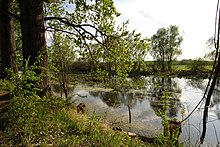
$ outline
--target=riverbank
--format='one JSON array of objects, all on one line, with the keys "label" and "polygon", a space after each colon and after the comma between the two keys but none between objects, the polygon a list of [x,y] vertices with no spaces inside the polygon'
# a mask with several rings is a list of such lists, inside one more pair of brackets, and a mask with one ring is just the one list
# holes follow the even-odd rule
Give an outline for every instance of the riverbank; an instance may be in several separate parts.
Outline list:
[{"label": "riverbank", "polygon": [[[168,109],[166,115],[167,117],[181,120],[187,116],[195,107],[200,99],[203,95],[208,79],[203,79],[191,78],[193,79],[183,78],[158,77],[152,76],[148,77],[132,78],[127,79],[128,83],[121,89],[114,83],[109,82],[103,83],[86,83],[87,80],[96,78],[88,75],[78,75],[78,78],[82,76],[82,81],[77,84],[74,89],[70,90],[70,95],[75,94],[73,98],[74,101],[86,103],[91,114],[96,113],[103,116],[113,123],[117,123],[122,129],[142,135],[145,133],[149,133],[149,126],[154,132],[157,131],[155,126],[162,128],[159,133],[163,133],[163,128],[161,115],[165,108]],[[199,138],[199,131],[194,128],[199,128],[202,117],[202,110],[194,114],[187,123],[183,125],[182,141],[187,144],[197,145]],[[219,104],[218,100],[219,96],[217,92],[213,96],[212,110],[210,112],[212,116],[211,120],[218,120],[218,112]],[[214,131],[209,131],[206,140],[207,145],[216,145],[216,139]],[[165,102],[163,98],[164,94],[170,98]],[[214,123],[218,131],[219,129],[218,121],[212,123]],[[212,130],[214,126],[210,125],[207,130]],[[219,91],[219,85],[216,86],[216,91]],[[145,135],[149,137],[149,134]],[[131,123],[129,124],[130,119]]]},{"label": "riverbank", "polygon": [[[79,102],[75,103],[72,105],[67,104],[63,99],[56,97],[41,98],[33,96],[29,97],[24,97],[13,99],[10,104],[10,112],[4,121],[4,130],[0,133],[3,146],[4,145],[19,144],[24,145],[29,144],[34,145],[36,144],[45,145],[82,145],[89,146],[91,142],[96,146],[104,146],[113,140],[116,139],[114,146],[125,146],[132,141],[131,145],[146,146],[150,145],[137,140],[137,138],[134,140],[124,133],[112,131],[113,127],[108,125],[105,120],[101,117],[94,114],[89,116],[82,114],[76,113],[76,106]],[[126,116],[126,122],[128,119],[128,104],[130,104],[132,109],[131,113],[132,115],[132,124],[138,125],[133,121],[143,122],[146,126],[146,122],[157,120],[160,125],[159,116],[155,117],[154,111],[160,110],[161,106],[163,106],[163,101],[159,100],[162,95],[155,95],[162,91],[161,89],[174,93],[168,103],[169,103],[171,107],[169,112],[169,116],[176,116],[178,112],[182,112],[180,109],[181,107],[180,100],[184,97],[180,98],[181,91],[177,86],[185,81],[188,85],[182,87],[188,87],[191,85],[196,86],[193,81],[187,79],[180,81],[182,79],[172,79],[164,77],[160,78],[154,77],[143,77],[139,79],[128,79],[129,83],[126,85],[129,91],[125,93],[118,88],[116,84],[107,82],[107,87],[100,85],[101,87],[97,89],[88,83],[93,82],[94,85],[103,83],[101,79],[99,82],[99,77],[92,75],[78,75],[72,76],[69,78],[70,90],[70,96],[78,97],[80,99],[87,100],[86,107],[93,107],[97,112],[97,107],[92,106],[92,102],[99,100],[98,104],[102,104],[100,108],[101,108],[103,112],[102,106],[108,106],[109,110],[116,109],[117,114],[122,111],[122,117]],[[85,84],[87,85],[86,89],[82,89],[78,88],[73,85],[76,81],[80,87],[80,84]],[[98,136],[100,135],[106,137],[112,136],[111,140],[106,141],[99,141],[104,138]],[[131,130],[121,127],[125,131],[136,132]],[[157,140],[164,141],[164,138],[158,137]],[[10,119],[11,124],[7,125],[7,119]],[[96,130],[95,132],[87,133],[92,130]],[[15,138],[20,138],[16,142]],[[201,86],[202,82],[197,84]],[[105,87],[104,91],[100,91],[102,89]],[[31,137],[31,141],[27,139]],[[195,83],[200,82],[196,80]],[[151,86],[148,88],[145,86]],[[99,132],[105,132],[103,134]],[[86,119],[82,118],[85,116]],[[141,117],[142,121],[139,120]]]},{"label": "riverbank", "polygon": [[38,99],[29,97],[27,98],[22,97],[18,98],[13,98],[7,106],[7,111],[0,119],[1,126],[0,131],[0,145],[5,146],[9,145],[10,146],[49,146],[47,145],[54,146],[150,146],[137,139],[132,139],[127,135],[121,132],[115,131],[112,130],[111,126],[108,126],[106,122],[100,117],[94,115],[90,117],[84,114],[80,114],[76,112],[76,106],[72,105],[68,105],[60,98],[54,97],[42,98]]}]

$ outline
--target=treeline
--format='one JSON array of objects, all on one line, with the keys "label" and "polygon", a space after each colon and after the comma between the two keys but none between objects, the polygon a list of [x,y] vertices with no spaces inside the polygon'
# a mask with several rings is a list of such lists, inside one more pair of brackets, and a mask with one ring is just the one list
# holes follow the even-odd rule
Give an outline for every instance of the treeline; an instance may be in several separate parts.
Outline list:
[{"label": "treeline", "polygon": [[188,66],[192,65],[193,62],[195,65],[195,62],[199,62],[201,65],[206,66],[212,66],[213,65],[213,61],[204,60],[200,59],[182,59],[184,60],[176,61],[175,60],[174,65],[188,65]]},{"label": "treeline", "polygon": [[[213,65],[213,61],[200,60],[196,59],[195,60],[189,59],[183,59],[185,60],[175,61],[173,63],[173,70],[168,72],[162,72],[166,74],[167,74],[187,76],[192,76],[197,74],[202,75],[206,75],[211,72],[212,67]],[[156,74],[161,74],[160,69],[156,61],[145,61],[138,69],[134,67],[132,69],[129,73],[129,76],[144,76]],[[81,74],[87,74],[95,71],[90,67],[92,67],[90,62],[75,61],[77,62],[73,62],[66,70],[66,72],[70,73]],[[100,64],[99,68],[102,70],[106,70],[113,76],[117,74],[115,70],[108,71],[108,66],[110,66],[106,63],[100,63]],[[166,61],[165,64],[167,64]],[[137,64],[139,63],[134,63]]]}]

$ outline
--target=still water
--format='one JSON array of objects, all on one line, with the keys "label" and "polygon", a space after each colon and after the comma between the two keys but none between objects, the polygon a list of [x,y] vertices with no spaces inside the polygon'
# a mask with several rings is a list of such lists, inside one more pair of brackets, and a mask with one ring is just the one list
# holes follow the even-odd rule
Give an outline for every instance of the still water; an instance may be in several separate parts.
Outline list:
[{"label": "still water", "polygon": [[[88,113],[101,115],[114,125],[117,125],[128,131],[143,135],[152,136],[159,135],[163,130],[161,115],[164,112],[168,118],[176,118],[180,120],[184,119],[196,106],[203,96],[208,80],[206,79],[196,79],[174,78],[165,78],[145,77],[141,78],[142,87],[130,88],[122,92],[116,91],[110,88],[105,88],[95,85],[89,86],[85,84],[79,84],[72,90],[73,98],[78,103],[83,102],[87,104]],[[204,144],[209,145],[217,145],[220,140],[220,84],[218,83],[215,89],[209,111],[209,115],[207,127],[207,132]],[[202,103],[193,115],[183,123],[183,127],[181,135],[181,139],[185,144],[194,146],[198,145],[200,136],[202,131],[203,103]],[[128,79],[131,83],[136,79]],[[169,98],[166,100],[163,98]]]}]

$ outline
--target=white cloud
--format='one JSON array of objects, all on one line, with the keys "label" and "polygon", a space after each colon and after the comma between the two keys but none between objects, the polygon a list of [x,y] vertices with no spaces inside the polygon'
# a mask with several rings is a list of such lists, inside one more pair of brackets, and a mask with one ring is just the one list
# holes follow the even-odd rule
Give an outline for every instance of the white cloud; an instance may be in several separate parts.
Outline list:
[{"label": "white cloud", "polygon": [[120,24],[124,21],[129,20],[130,23],[128,28],[132,30],[135,29],[143,35],[143,36],[150,37],[155,34],[158,29],[162,27],[167,27],[170,25],[177,25],[183,33],[184,40],[182,44],[183,54],[180,58],[193,58],[198,57],[203,55],[206,48],[205,45],[206,41],[214,34],[214,27],[215,15],[217,0],[115,0],[115,5],[117,9],[122,15],[116,19],[116,25]]}]

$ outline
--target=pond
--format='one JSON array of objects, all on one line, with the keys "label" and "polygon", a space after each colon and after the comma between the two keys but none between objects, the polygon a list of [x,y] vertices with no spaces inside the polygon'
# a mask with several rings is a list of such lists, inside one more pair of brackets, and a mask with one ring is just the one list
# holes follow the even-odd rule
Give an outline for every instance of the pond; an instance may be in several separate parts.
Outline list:
[{"label": "pond", "polygon": [[[96,85],[78,84],[71,92],[73,95],[72,99],[78,103],[83,102],[86,104],[89,114],[98,114],[102,116],[114,125],[117,125],[127,131],[136,133],[140,135],[153,136],[163,132],[161,113],[166,110],[166,116],[170,118],[176,118],[180,120],[184,119],[195,107],[202,98],[208,81],[207,79],[196,79],[174,78],[143,77],[142,77],[140,80],[142,81],[142,88],[132,88],[125,90],[122,92],[114,90],[110,88],[100,88],[100,85]],[[210,106],[206,137],[204,143],[208,145],[218,145],[220,138],[220,82],[218,82],[212,97],[212,101]],[[198,145],[200,137],[202,131],[203,103],[202,103],[192,116],[183,123],[183,127],[181,135],[181,139],[185,144],[194,146]],[[128,79],[131,83],[137,79]],[[164,100],[164,96],[168,98],[167,100]],[[166,109],[166,104],[169,107]]]}]

